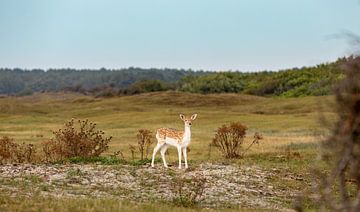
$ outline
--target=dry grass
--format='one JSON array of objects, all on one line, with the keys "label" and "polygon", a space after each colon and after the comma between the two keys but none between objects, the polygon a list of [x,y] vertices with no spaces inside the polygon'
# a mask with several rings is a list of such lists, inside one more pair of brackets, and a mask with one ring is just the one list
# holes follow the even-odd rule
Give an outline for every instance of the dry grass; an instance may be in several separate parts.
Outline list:
[{"label": "dry grass", "polygon": [[[189,160],[208,160],[206,149],[213,137],[215,130],[223,124],[239,121],[249,127],[249,135],[257,131],[264,135],[264,141],[262,145],[254,148],[251,152],[277,151],[275,146],[305,140],[314,140],[314,135],[325,134],[326,130],[318,120],[323,116],[333,121],[336,117],[332,110],[333,96],[319,97],[309,97],[293,99],[281,99],[267,98],[230,94],[223,94],[205,95],[170,92],[163,92],[131,96],[101,99],[70,93],[38,94],[28,97],[9,97],[0,99],[1,110],[0,115],[0,136],[9,136],[20,142],[30,142],[36,145],[52,137],[52,131],[62,127],[62,123],[72,118],[93,120],[108,135],[113,135],[108,154],[118,150],[123,150],[125,157],[130,158],[132,153],[127,151],[129,144],[136,145],[137,141],[136,134],[138,129],[148,129],[155,133],[156,128],[162,127],[183,128],[182,122],[178,118],[179,113],[191,114],[195,112],[199,114],[198,120],[192,128],[192,143],[190,147]],[[177,159],[170,148],[170,161]],[[212,158],[220,158],[220,154],[213,153]]]}]

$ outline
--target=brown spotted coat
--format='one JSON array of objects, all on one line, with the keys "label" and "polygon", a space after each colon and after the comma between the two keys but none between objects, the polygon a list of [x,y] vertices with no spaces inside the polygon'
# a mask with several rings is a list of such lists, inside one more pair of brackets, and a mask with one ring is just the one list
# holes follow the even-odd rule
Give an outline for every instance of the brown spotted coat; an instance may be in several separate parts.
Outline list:
[{"label": "brown spotted coat", "polygon": [[157,131],[158,136],[163,140],[159,141],[160,142],[164,143],[166,138],[169,138],[176,139],[178,143],[181,143],[183,139],[184,135],[184,131],[180,131],[175,129],[167,128],[159,128]]}]

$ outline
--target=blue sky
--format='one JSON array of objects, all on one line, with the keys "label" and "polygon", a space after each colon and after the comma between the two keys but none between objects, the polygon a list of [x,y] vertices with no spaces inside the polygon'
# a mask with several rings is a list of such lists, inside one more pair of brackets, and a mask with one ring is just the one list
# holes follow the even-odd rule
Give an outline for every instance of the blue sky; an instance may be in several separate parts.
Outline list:
[{"label": "blue sky", "polygon": [[351,32],[360,35],[360,4],[358,0],[193,0],[21,0],[0,0],[0,67],[41,68],[59,68],[63,67],[80,68],[120,68],[132,66],[145,68],[154,67],[185,68],[211,70],[238,70],[245,71],[276,70],[285,68],[306,66],[336,60],[336,58],[351,54],[351,48],[345,39],[337,38],[340,33]]}]

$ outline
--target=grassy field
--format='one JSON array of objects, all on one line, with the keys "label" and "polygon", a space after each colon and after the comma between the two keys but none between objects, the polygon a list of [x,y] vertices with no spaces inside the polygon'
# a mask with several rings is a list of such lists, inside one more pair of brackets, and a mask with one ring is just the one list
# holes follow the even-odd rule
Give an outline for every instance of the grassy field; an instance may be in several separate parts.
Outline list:
[{"label": "grassy field", "polygon": [[189,114],[198,113],[199,115],[192,128],[192,138],[190,158],[197,160],[207,159],[203,150],[211,142],[215,130],[223,124],[236,121],[243,123],[248,127],[248,138],[255,132],[259,132],[265,136],[263,144],[253,150],[257,152],[266,152],[277,151],[278,147],[289,143],[310,142],[314,140],[314,136],[322,135],[327,132],[321,121],[322,117],[331,122],[335,118],[332,96],[318,97],[311,97],[284,99],[268,98],[233,94],[205,95],[168,92],[164,93],[154,93],[132,96],[101,99],[75,94],[39,94],[23,97],[9,97],[0,99],[0,135],[13,137],[19,142],[30,142],[36,144],[52,137],[52,131],[61,128],[65,122],[72,118],[81,119],[87,119],[98,124],[99,128],[104,130],[106,134],[113,136],[109,153],[119,150],[123,150],[127,154],[128,145],[136,143],[136,134],[138,129],[148,129],[154,131],[160,127],[169,127],[183,129],[183,124],[179,117],[179,113]]},{"label": "grassy field", "polygon": [[[304,181],[287,181],[282,178],[288,172],[307,178],[308,170],[312,165],[318,152],[318,144],[328,132],[328,128],[324,126],[324,120],[330,124],[336,119],[333,96],[293,98],[269,98],[232,94],[221,94],[205,95],[171,92],[162,92],[131,96],[108,98],[97,98],[70,93],[48,93],[22,97],[6,97],[0,98],[0,136],[10,136],[18,142],[34,143],[36,145],[52,137],[52,131],[61,128],[65,122],[72,118],[81,119],[88,119],[93,122],[97,123],[99,129],[105,130],[106,135],[114,136],[107,154],[111,154],[116,151],[121,150],[127,159],[131,158],[128,144],[136,144],[136,134],[138,129],[149,129],[155,133],[156,128],[162,127],[183,128],[183,124],[179,117],[179,113],[187,114],[198,113],[198,117],[192,127],[192,141],[189,154],[190,166],[207,162],[236,164],[242,166],[249,166],[254,165],[268,169],[280,169],[279,178],[270,179],[274,184],[285,189],[303,190]],[[217,128],[223,124],[238,121],[249,127],[246,142],[250,143],[253,133],[260,132],[264,137],[260,144],[255,146],[249,151],[244,159],[238,160],[224,160],[218,151],[213,149],[209,153],[209,145]],[[168,162],[175,164],[178,159],[174,149],[169,149]],[[131,203],[124,203],[122,207],[132,209]],[[291,200],[284,201],[285,207],[291,207]],[[13,201],[4,198],[0,201]],[[80,200],[85,203],[90,200]]]}]

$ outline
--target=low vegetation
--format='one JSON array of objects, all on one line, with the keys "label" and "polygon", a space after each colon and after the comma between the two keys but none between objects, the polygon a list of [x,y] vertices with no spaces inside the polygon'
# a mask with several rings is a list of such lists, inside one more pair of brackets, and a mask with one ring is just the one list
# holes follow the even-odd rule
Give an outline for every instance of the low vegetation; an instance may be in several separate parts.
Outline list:
[{"label": "low vegetation", "polygon": [[[103,136],[105,133],[101,130],[96,130],[96,124],[86,120],[78,120],[78,127],[75,126],[75,119],[72,119],[65,123],[63,128],[53,132],[54,137],[47,141],[41,143],[42,154],[36,155],[36,151],[33,144],[24,144],[20,145],[14,142],[14,139],[5,136],[0,139],[0,162],[5,163],[14,162],[19,163],[46,162],[57,163],[65,161],[75,163],[89,163],[114,164],[125,163],[126,161],[122,151],[118,151],[109,156],[99,156],[103,153],[108,150],[112,136],[108,137]],[[225,158],[243,158],[246,151],[255,144],[259,142],[263,138],[255,132],[254,139],[245,150],[243,145],[246,134],[247,127],[238,122],[234,122],[227,125],[223,125],[217,130],[210,146],[214,146],[222,153]],[[150,130],[146,129],[140,129],[136,135],[137,141],[137,147],[131,144],[129,146],[133,165],[141,165],[149,163],[148,155],[151,150],[151,146],[154,142],[154,136]],[[139,153],[139,160],[135,160],[136,151]]]}]

